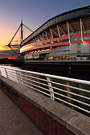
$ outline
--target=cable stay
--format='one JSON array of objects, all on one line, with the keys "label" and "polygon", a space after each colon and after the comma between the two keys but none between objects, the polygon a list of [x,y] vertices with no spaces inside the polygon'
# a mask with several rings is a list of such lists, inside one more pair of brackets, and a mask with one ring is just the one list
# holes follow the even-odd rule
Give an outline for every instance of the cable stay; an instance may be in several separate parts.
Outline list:
[{"label": "cable stay", "polygon": [[[18,55],[18,53],[11,47],[14,46],[18,46],[16,45],[11,45],[12,42],[19,30],[21,29],[21,43],[23,40],[23,26],[29,30],[31,32],[32,32],[34,31],[29,28],[24,24],[23,23],[21,19],[21,24],[20,25],[16,31],[12,38],[7,46],[16,54],[14,55]],[[19,43],[19,47],[20,49],[20,45]]]},{"label": "cable stay", "polygon": [[32,32],[34,31],[32,30],[25,25],[23,23],[24,28],[25,27]]}]

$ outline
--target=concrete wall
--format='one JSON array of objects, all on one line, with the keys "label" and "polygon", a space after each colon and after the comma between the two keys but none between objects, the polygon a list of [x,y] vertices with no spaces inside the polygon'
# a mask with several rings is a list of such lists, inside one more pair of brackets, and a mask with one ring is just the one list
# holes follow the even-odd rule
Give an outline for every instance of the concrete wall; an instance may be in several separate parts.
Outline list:
[{"label": "concrete wall", "polygon": [[11,98],[30,119],[42,130],[45,135],[90,135],[90,118],[79,113],[73,110],[62,104],[52,100],[49,98],[26,87],[15,83],[3,77],[0,77],[0,88]]}]

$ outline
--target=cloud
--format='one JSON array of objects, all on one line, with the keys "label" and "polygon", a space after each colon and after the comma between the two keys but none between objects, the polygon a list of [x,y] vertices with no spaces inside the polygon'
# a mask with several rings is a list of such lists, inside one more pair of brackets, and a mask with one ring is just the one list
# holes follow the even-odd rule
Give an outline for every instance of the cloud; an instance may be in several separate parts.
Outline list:
[{"label": "cloud", "polygon": [[[15,49],[17,50],[12,51],[14,50],[4,50],[0,51],[0,59],[5,58],[16,58],[19,54],[19,49]],[[15,51],[15,52],[14,53],[14,51]]]},{"label": "cloud", "polygon": [[4,49],[8,50],[10,48],[6,45],[2,46]]},{"label": "cloud", "polygon": [[[19,45],[11,45],[12,49],[19,49]],[[9,45],[5,45],[2,47],[6,50],[10,50],[11,49],[7,46]]]}]

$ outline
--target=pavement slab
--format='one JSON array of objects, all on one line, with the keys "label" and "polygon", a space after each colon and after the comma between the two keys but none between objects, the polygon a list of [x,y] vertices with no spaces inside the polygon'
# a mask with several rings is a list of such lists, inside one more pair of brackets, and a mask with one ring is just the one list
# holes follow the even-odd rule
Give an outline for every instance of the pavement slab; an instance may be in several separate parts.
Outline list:
[{"label": "pavement slab", "polygon": [[2,90],[0,90],[0,135],[44,135],[35,125],[20,109],[4,94]]}]

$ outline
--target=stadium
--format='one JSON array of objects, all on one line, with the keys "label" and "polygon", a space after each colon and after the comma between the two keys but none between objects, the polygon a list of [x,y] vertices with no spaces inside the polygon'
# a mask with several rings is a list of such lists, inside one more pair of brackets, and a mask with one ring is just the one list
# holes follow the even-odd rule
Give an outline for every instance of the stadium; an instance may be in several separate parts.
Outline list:
[{"label": "stadium", "polygon": [[64,13],[54,17],[46,22],[31,34],[25,39],[21,42],[20,49],[20,53],[24,60],[25,61],[40,61],[38,60],[44,61],[48,61],[52,60],[57,61],[67,60],[78,61],[89,61],[90,59],[90,6],[86,6],[88,7],[85,7],[77,9],[67,12]]}]

